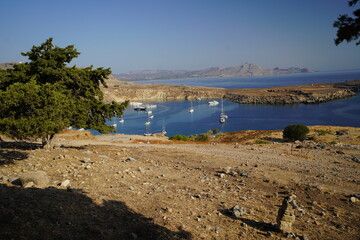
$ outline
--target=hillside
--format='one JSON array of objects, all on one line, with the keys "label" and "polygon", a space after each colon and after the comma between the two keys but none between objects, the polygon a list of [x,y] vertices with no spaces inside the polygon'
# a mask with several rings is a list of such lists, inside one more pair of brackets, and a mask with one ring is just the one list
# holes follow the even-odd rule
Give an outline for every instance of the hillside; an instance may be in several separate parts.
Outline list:
[{"label": "hillside", "polygon": [[114,75],[117,79],[127,81],[147,80],[168,79],[193,78],[207,78],[230,77],[258,76],[269,75],[287,74],[294,73],[302,73],[313,72],[313,70],[306,68],[298,68],[294,67],[285,69],[278,68],[270,69],[265,69],[257,65],[250,63],[246,63],[238,66],[226,67],[213,67],[200,70],[186,71],[188,70],[152,70],[136,71],[120,74]]}]

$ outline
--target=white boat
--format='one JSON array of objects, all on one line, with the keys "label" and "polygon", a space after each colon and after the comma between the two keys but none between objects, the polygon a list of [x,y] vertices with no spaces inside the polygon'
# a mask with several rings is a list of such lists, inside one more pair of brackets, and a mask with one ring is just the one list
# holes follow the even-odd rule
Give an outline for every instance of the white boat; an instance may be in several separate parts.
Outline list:
[{"label": "white boat", "polygon": [[214,106],[219,104],[219,102],[215,100],[211,101],[208,102],[209,106]]},{"label": "white boat", "polygon": [[219,121],[220,123],[224,123],[228,117],[224,112],[223,101],[222,99],[221,104],[221,111]]},{"label": "white boat", "polygon": [[150,125],[151,123],[149,120],[145,122],[145,125]]},{"label": "white boat", "polygon": [[152,109],[157,107],[157,105],[153,104],[145,104],[147,105],[143,105],[148,109]]},{"label": "white boat", "polygon": [[220,117],[219,120],[220,123],[225,123],[226,119],[224,117]]},{"label": "white boat", "polygon": [[167,133],[165,129],[165,127],[162,128],[162,132],[165,136]]},{"label": "white boat", "polygon": [[83,128],[81,128],[77,130],[81,131],[85,131],[85,129]]},{"label": "white boat", "polygon": [[140,102],[130,102],[129,105],[131,106],[138,107],[144,104]]},{"label": "white boat", "polygon": [[120,123],[124,123],[124,119],[122,117],[119,121]]},{"label": "white boat", "polygon": [[154,115],[150,115],[149,118],[149,119],[153,119],[154,117]]},{"label": "white boat", "polygon": [[117,127],[117,124],[115,123],[111,125],[115,128]]},{"label": "white boat", "polygon": [[146,112],[148,113],[146,114],[151,115],[152,113],[152,111],[150,110]]},{"label": "white boat", "polygon": [[188,110],[189,113],[193,113],[194,111],[193,105],[191,100],[191,106]]}]

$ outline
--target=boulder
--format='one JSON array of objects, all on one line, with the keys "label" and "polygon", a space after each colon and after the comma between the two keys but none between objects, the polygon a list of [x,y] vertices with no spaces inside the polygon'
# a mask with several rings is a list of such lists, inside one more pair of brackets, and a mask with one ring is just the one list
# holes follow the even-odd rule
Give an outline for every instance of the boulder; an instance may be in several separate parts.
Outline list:
[{"label": "boulder", "polygon": [[23,186],[27,186],[28,183],[32,182],[37,186],[41,188],[44,188],[48,186],[49,182],[49,181],[48,177],[46,173],[42,171],[39,171],[35,172],[29,172],[25,173],[20,176],[21,185]]}]

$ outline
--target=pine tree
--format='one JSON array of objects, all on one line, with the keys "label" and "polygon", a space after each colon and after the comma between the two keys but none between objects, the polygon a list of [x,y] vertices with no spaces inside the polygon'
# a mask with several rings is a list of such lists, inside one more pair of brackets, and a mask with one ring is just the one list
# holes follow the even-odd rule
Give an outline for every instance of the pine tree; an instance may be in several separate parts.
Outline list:
[{"label": "pine tree", "polygon": [[49,147],[54,135],[65,128],[71,126],[98,130],[103,134],[114,130],[114,128],[105,124],[106,120],[116,116],[121,116],[128,103],[127,101],[120,104],[115,102],[109,103],[103,103],[103,94],[100,88],[100,83],[106,87],[105,79],[112,73],[110,69],[99,68],[95,69],[91,66],[86,68],[68,67],[69,63],[80,54],[72,45],[62,48],[52,45],[53,38],[49,39],[39,46],[33,46],[30,51],[21,55],[29,57],[29,62],[22,64],[16,64],[13,69],[0,70],[0,132],[9,137],[19,140],[32,140],[40,138],[44,147]]}]

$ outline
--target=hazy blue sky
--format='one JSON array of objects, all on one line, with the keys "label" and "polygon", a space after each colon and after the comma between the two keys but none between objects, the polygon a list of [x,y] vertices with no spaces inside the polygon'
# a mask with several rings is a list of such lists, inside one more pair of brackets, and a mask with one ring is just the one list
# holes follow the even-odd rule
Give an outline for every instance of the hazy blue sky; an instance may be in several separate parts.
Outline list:
[{"label": "hazy blue sky", "polygon": [[343,43],[338,46],[334,45],[336,29],[331,26],[340,14],[350,13],[356,9],[347,6],[347,0],[258,0],[254,1],[246,0],[40,0],[0,0],[0,62],[26,61],[19,53],[30,50],[33,45],[38,46],[48,38],[53,36],[55,45],[62,47],[73,44],[82,54],[72,63],[81,66],[110,67],[116,73],[148,69],[200,69],[213,66],[233,66],[249,62],[257,64],[265,68],[284,67],[307,67],[318,70],[360,69],[360,47],[352,43]]}]

